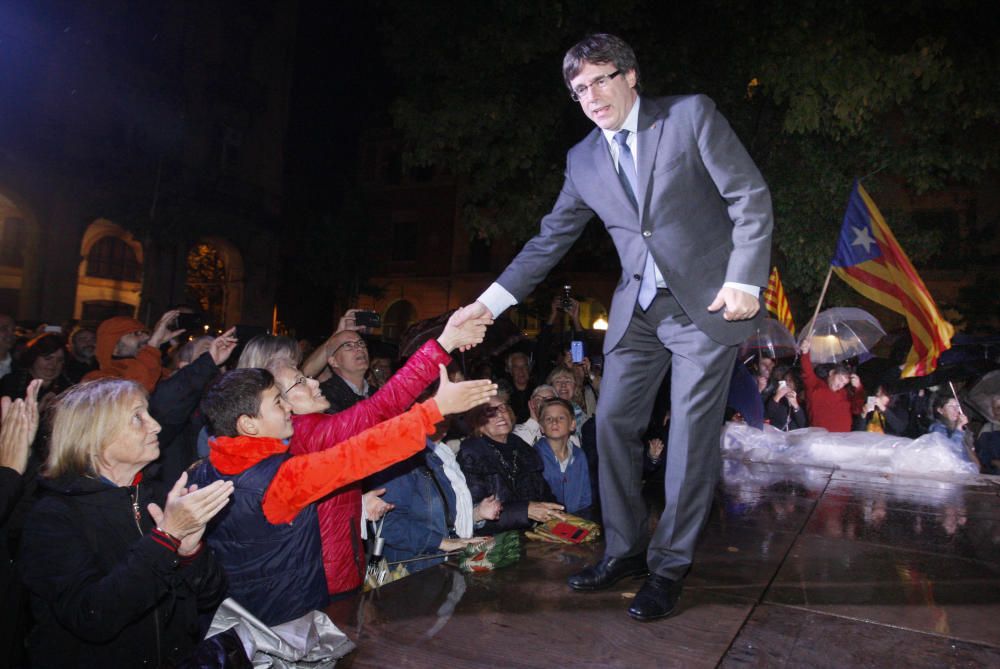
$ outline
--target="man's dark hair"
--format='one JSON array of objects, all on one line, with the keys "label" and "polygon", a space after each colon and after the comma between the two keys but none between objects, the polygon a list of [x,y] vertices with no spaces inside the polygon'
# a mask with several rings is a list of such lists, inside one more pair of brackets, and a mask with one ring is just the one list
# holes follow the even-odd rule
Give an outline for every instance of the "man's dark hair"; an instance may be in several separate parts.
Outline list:
[{"label": "man's dark hair", "polygon": [[625,41],[614,35],[603,33],[599,33],[588,36],[568,50],[563,60],[563,73],[565,84],[572,90],[571,82],[579,73],[586,63],[597,64],[611,63],[624,73],[635,69],[636,77],[636,88],[638,88],[639,76],[638,64],[634,51]]},{"label": "man's dark hair", "polygon": [[259,416],[262,392],[274,386],[274,376],[266,370],[257,368],[242,368],[225,373],[209,386],[200,404],[201,410],[207,419],[215,436],[238,437],[237,422],[240,416]]}]

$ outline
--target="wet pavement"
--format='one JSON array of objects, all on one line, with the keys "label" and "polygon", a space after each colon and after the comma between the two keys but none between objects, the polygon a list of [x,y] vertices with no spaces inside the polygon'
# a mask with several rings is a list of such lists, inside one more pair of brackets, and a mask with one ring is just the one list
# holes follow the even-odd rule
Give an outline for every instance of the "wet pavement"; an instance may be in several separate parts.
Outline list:
[{"label": "wet pavement", "polygon": [[1000,659],[1000,478],[986,477],[946,480],[882,475],[793,465],[753,464],[726,459],[723,479],[675,617],[643,625],[630,620],[624,611],[641,582],[625,580],[606,592],[582,594],[568,590],[564,578],[601,556],[600,544],[567,547],[530,542],[519,565],[492,573],[467,575],[445,565],[421,572],[368,595],[335,604],[328,610],[336,623],[359,644],[342,667],[588,667],[841,666],[998,667]]}]

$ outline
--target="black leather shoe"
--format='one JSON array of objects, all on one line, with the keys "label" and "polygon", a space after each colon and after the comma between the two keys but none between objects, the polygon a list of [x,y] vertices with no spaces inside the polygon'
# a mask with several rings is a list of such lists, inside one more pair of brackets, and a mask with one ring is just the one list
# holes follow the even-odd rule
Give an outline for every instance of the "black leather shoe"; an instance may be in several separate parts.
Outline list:
[{"label": "black leather shoe", "polygon": [[595,565],[586,568],[580,572],[569,577],[568,583],[571,588],[578,591],[591,591],[604,589],[610,587],[624,578],[629,577],[643,576],[649,573],[644,554],[640,554],[624,558],[604,558]]},{"label": "black leather shoe", "polygon": [[628,614],[634,619],[645,622],[669,616],[675,612],[677,604],[682,588],[682,583],[656,574],[651,574],[647,579],[637,594],[628,610]]}]

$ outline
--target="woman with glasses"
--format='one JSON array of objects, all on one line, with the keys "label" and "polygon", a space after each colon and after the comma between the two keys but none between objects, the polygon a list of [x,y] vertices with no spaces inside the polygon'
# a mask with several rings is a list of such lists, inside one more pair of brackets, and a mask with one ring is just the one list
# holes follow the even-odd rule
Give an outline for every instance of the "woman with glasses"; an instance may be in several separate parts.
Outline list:
[{"label": "woman with glasses", "polygon": [[542,523],[562,516],[563,506],[558,503],[543,475],[543,462],[536,450],[512,433],[514,419],[505,394],[499,394],[484,405],[473,409],[467,415],[467,422],[473,429],[474,436],[462,442],[457,459],[467,482],[474,505],[491,496],[495,496],[502,505],[501,514],[494,520],[484,520],[477,523],[476,535],[489,535],[508,530],[528,529],[536,522]]},{"label": "woman with glasses", "polygon": [[[367,399],[359,398],[340,411],[322,391],[322,384],[310,377],[285,355],[279,355],[265,365],[272,373],[283,398],[291,407],[294,430],[289,452],[296,455],[323,450],[405,411],[427,386],[440,376],[439,367],[452,361],[449,354],[454,349],[482,341],[486,324],[473,320],[457,326],[453,316],[438,339],[425,342],[399,371],[390,377],[384,386]],[[362,585],[366,562],[362,533],[363,521],[377,519],[387,508],[376,491],[363,496],[360,484],[353,484],[333,492],[321,500],[317,509],[321,528],[322,555],[329,594],[336,599],[351,595]],[[355,331],[347,330],[330,338],[331,359],[362,352],[367,362],[367,352],[362,339]]]}]

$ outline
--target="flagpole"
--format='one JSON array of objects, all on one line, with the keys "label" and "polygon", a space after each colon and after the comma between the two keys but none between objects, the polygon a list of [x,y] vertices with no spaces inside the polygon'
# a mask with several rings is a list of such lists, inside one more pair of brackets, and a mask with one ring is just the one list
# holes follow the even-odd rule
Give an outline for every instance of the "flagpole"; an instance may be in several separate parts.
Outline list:
[{"label": "flagpole", "polygon": [[820,296],[810,323],[809,329],[803,341],[807,340],[811,337],[814,330],[815,322],[816,317],[817,317],[823,302],[832,276],[833,266],[830,264],[821,292]]},{"label": "flagpole", "polygon": [[961,405],[961,401],[958,396],[955,388],[952,381],[949,381],[948,384],[953,396],[959,404],[959,410],[960,414],[964,415],[964,411],[962,409]]}]

